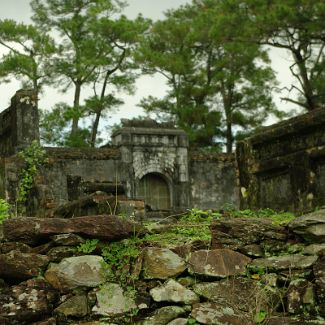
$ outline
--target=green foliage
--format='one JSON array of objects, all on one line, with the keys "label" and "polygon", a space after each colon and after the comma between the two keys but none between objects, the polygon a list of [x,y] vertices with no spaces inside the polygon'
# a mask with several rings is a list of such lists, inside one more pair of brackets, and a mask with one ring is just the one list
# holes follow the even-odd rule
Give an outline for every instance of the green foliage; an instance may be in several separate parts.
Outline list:
[{"label": "green foliage", "polygon": [[[273,106],[271,92],[275,84],[275,78],[272,70],[268,67],[269,61],[266,51],[257,44],[249,44],[232,41],[241,29],[244,22],[241,17],[231,15],[232,19],[228,18],[221,1],[200,1],[168,11],[164,20],[156,22],[145,38],[138,53],[137,58],[146,73],[159,73],[165,77],[170,90],[164,98],[160,99],[151,96],[143,100],[140,105],[149,113],[157,113],[158,118],[176,120],[177,125],[183,128],[188,134],[192,145],[203,146],[212,146],[219,139],[226,140],[228,152],[232,152],[235,135],[241,131],[240,136],[261,125],[269,115],[280,113]],[[227,40],[224,33],[230,33]]]},{"label": "green foliage", "polygon": [[265,320],[267,316],[267,312],[262,310],[258,312],[257,312],[255,316],[255,322],[258,324],[263,323]]},{"label": "green foliage", "polygon": [[296,218],[295,215],[289,212],[284,212],[278,213],[274,212],[270,217],[272,220],[273,224],[278,225],[285,225],[287,224]]},{"label": "green foliage", "polygon": [[194,319],[190,318],[189,320],[188,318],[188,325],[199,325],[199,323]]},{"label": "green foliage", "polygon": [[25,165],[20,175],[20,179],[18,184],[17,195],[16,199],[18,204],[23,205],[26,203],[29,195],[34,183],[34,179],[40,166],[46,163],[47,161],[46,151],[39,145],[37,141],[33,141],[31,145],[18,154],[24,160]]},{"label": "green foliage", "polygon": [[218,212],[215,212],[211,210],[202,210],[195,208],[194,208],[190,210],[188,214],[187,214],[180,219],[180,221],[184,223],[193,222],[210,222],[217,219],[220,219],[222,215]]},{"label": "green foliage", "polygon": [[66,135],[66,131],[68,128],[69,120],[65,113],[68,109],[68,105],[61,103],[57,103],[51,111],[45,110],[40,110],[40,133],[42,141],[46,144],[50,144],[58,146],[64,146],[65,142]]},{"label": "green foliage", "polygon": [[[31,5],[34,14],[32,18],[37,28],[51,33],[56,32],[61,36],[56,39],[57,43],[55,54],[52,59],[51,65],[55,74],[55,83],[64,93],[74,85],[73,105],[65,112],[65,119],[69,124],[69,133],[66,128],[56,128],[52,132],[47,132],[47,139],[62,138],[65,145],[82,147],[87,146],[95,146],[97,137],[100,120],[110,110],[123,103],[117,96],[118,92],[132,93],[136,75],[132,57],[132,53],[138,41],[139,36],[147,27],[147,21],[140,16],[135,21],[119,15],[125,5],[125,1],[115,0],[98,0],[94,1],[78,0],[58,0],[54,2],[50,0],[32,0]],[[84,87],[91,85],[95,95],[87,99],[83,105],[81,101]],[[85,121],[84,125],[80,127],[80,121]],[[58,136],[54,131],[61,132]],[[46,131],[52,131],[48,127]]]},{"label": "green foliage", "polygon": [[[325,27],[323,16],[321,13],[325,10],[324,1],[320,0],[311,1],[305,0],[288,0],[284,1],[280,0],[266,1],[248,0],[246,1],[236,0],[227,6],[227,11],[232,17],[241,16],[244,22],[244,27],[237,39],[247,42],[264,44],[273,47],[283,49],[291,56],[291,61],[287,60],[292,75],[296,82],[290,87],[286,88],[287,94],[281,99],[299,106],[310,111],[320,107],[324,107],[324,65],[325,50],[324,45],[324,39],[321,32]],[[291,93],[292,89],[298,96],[293,97]]]},{"label": "green foliage", "polygon": [[97,239],[89,239],[84,242],[77,247],[77,251],[85,254],[89,254],[96,250],[97,246],[99,242],[99,240]]},{"label": "green foliage", "polygon": [[131,271],[131,267],[134,263],[136,259],[140,254],[141,250],[140,246],[142,242],[139,238],[135,237],[127,239],[117,242],[113,242],[108,244],[102,248],[102,255],[106,263],[106,266],[108,270],[107,275],[109,281],[115,281],[119,282],[122,287],[127,289],[133,282],[135,279]]},{"label": "green foliage", "polygon": [[295,215],[289,212],[277,212],[273,210],[268,208],[266,209],[252,210],[248,209],[243,210],[239,210],[230,205],[225,205],[224,210],[225,214],[230,217],[247,218],[269,218],[271,219],[273,224],[276,225],[284,225],[295,219]]},{"label": "green foliage", "polygon": [[[205,210],[193,209],[179,219],[176,223],[172,224],[168,230],[158,234],[145,234],[144,241],[156,243],[160,245],[167,245],[165,246],[180,244],[185,244],[191,241],[199,240],[206,241],[208,246],[210,242],[211,238],[210,226],[212,221],[220,218],[222,214],[209,210]],[[154,225],[147,225],[148,229],[154,228]]]},{"label": "green foliage", "polygon": [[8,77],[13,77],[22,81],[24,87],[34,88],[38,93],[44,85],[52,83],[52,70],[48,60],[55,51],[54,40],[41,29],[39,29],[32,25],[27,25],[13,21],[13,20],[6,19],[0,21],[0,46],[9,50],[9,53],[3,55],[0,62],[0,78],[5,82],[9,81]]},{"label": "green foliage", "polygon": [[248,265],[246,269],[246,275],[249,279],[250,278],[257,280],[260,280],[261,276],[265,275],[267,273],[265,268],[257,266],[249,265]]},{"label": "green foliage", "polygon": [[10,215],[9,213],[10,207],[10,206],[4,199],[0,199],[0,224],[2,224],[4,220],[8,219]]}]

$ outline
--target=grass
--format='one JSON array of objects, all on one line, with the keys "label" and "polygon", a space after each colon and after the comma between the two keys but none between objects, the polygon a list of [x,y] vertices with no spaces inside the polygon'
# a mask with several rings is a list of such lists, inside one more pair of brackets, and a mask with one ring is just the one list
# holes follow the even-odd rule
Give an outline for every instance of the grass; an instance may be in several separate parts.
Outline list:
[{"label": "grass", "polygon": [[[248,210],[238,210],[228,206],[223,210],[223,214],[210,210],[206,210],[192,209],[177,222],[171,225],[166,226],[165,231],[158,233],[150,233],[144,236],[144,240],[159,246],[172,246],[183,245],[193,241],[199,240],[209,242],[211,239],[210,225],[215,220],[219,220],[225,218],[267,218],[271,220],[274,225],[285,225],[294,219],[295,217],[292,213],[284,212],[277,212],[271,209],[263,209],[255,211],[247,209]],[[146,225],[148,229],[154,229],[154,225],[151,222]]]},{"label": "grass", "polygon": [[100,243],[97,239],[88,240],[77,247],[77,251],[89,254],[99,247],[102,251],[102,255],[110,272],[111,280],[116,280],[124,287],[132,283],[134,279],[130,273],[130,267],[141,253],[143,248],[147,246],[165,247],[170,248],[185,245],[195,241],[200,241],[205,243],[208,249],[211,241],[211,235],[210,226],[213,221],[228,218],[270,218],[275,225],[283,225],[294,219],[294,215],[290,213],[279,213],[269,209],[255,211],[249,210],[239,210],[227,208],[221,213],[210,210],[202,211],[204,210],[193,209],[183,216],[175,223],[161,226],[157,223],[148,223],[144,225],[152,231],[141,237],[135,235],[131,238],[116,242],[106,243]]},{"label": "grass", "polygon": [[268,208],[264,209],[254,210],[247,209],[243,210],[238,210],[231,206],[226,206],[224,210],[227,217],[240,218],[266,218],[271,219],[273,224],[276,225],[280,225],[282,226],[287,224],[291,221],[295,219],[295,215],[289,212],[277,212],[273,210]]}]

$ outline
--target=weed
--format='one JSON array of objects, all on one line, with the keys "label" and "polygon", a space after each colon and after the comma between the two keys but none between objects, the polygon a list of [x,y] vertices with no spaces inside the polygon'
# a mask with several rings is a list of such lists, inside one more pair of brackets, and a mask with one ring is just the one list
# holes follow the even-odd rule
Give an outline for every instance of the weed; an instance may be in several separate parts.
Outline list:
[{"label": "weed", "polygon": [[255,318],[256,319],[254,319],[257,324],[259,324],[265,321],[265,320],[267,316],[267,312],[263,310],[260,310],[260,311],[256,313]]},{"label": "weed", "polygon": [[247,209],[243,210],[239,210],[234,207],[230,205],[225,205],[224,210],[225,214],[230,217],[241,218],[267,218],[271,219],[273,224],[276,225],[285,225],[291,221],[295,219],[295,215],[289,212],[277,212],[273,210],[268,208],[264,209],[254,210]]},{"label": "weed", "polygon": [[4,220],[8,219],[10,215],[9,213],[10,207],[10,206],[4,199],[0,199],[0,224],[2,224]]},{"label": "weed", "polygon": [[89,254],[96,250],[97,246],[99,242],[99,240],[97,239],[89,239],[84,242],[77,247],[77,251],[85,254]]},{"label": "weed", "polygon": [[288,213],[283,212],[272,215],[271,217],[273,224],[278,225],[285,225],[289,223],[290,222],[295,219],[295,217],[292,213],[286,212]]},{"label": "weed", "polygon": [[251,265],[249,265],[246,269],[246,276],[253,279],[258,280],[264,275],[268,272],[267,271],[265,268]]},{"label": "weed", "polygon": [[194,319],[190,318],[189,320],[188,318],[188,325],[199,325],[199,323]]},{"label": "weed", "polygon": [[187,214],[181,218],[181,222],[210,222],[214,220],[220,219],[222,215],[218,212],[215,212],[211,210],[202,210],[194,208],[190,210],[188,214]]},{"label": "weed", "polygon": [[135,237],[116,242],[109,243],[109,244],[102,248],[102,255],[105,261],[109,272],[107,272],[109,281],[117,281],[125,289],[136,280],[130,271],[131,266],[135,260],[141,253],[141,249],[140,247],[142,242],[138,237]]},{"label": "weed", "polygon": [[[191,241],[195,241],[197,240],[210,242],[211,238],[211,234],[210,227],[212,221],[216,220],[221,218],[221,214],[210,210],[205,210],[193,209],[179,219],[179,221],[171,225],[168,225],[166,230],[162,233],[156,234],[147,234],[144,238],[145,241],[153,242],[160,246],[161,245],[165,246],[174,245],[182,245],[187,243]],[[149,230],[151,225],[147,225],[147,227]]]}]

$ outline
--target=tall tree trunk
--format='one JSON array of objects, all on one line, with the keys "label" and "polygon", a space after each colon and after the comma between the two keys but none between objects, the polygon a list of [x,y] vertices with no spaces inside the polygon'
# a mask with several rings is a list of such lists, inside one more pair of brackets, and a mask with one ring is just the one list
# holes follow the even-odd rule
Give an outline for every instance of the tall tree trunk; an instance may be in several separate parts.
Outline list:
[{"label": "tall tree trunk", "polygon": [[95,147],[95,145],[97,137],[99,123],[101,115],[102,110],[98,110],[96,113],[95,120],[93,124],[91,137],[91,141],[90,143],[91,147]]},{"label": "tall tree trunk", "polygon": [[232,127],[232,123],[229,121],[227,121],[226,139],[226,144],[227,154],[231,154],[233,151],[233,140]]},{"label": "tall tree trunk", "polygon": [[81,83],[78,83],[78,81],[75,85],[75,90],[73,108],[74,112],[72,120],[72,123],[70,136],[74,136],[77,132],[78,130],[79,114],[78,112],[80,104],[80,103]]},{"label": "tall tree trunk", "polygon": [[[98,111],[96,113],[95,120],[92,128],[91,141],[90,140],[91,147],[95,147],[96,140],[98,131],[99,123],[101,116],[102,111],[104,108],[99,109],[98,107]],[[117,71],[114,69],[112,70],[108,70],[106,73],[105,78],[103,82],[101,94],[100,99],[102,101],[104,100],[107,87],[108,80],[111,74],[115,71]]]},{"label": "tall tree trunk", "polygon": [[226,122],[226,149],[228,154],[231,154],[233,151],[233,143],[234,137],[233,139],[232,124],[232,105],[233,91],[234,85],[232,84],[227,87],[223,82],[222,84],[222,90],[221,90],[223,101],[224,111]]},{"label": "tall tree trunk", "polygon": [[37,79],[34,79],[33,82],[33,88],[35,92],[35,97],[36,95],[35,102],[36,107],[38,110],[39,94],[39,87]]}]

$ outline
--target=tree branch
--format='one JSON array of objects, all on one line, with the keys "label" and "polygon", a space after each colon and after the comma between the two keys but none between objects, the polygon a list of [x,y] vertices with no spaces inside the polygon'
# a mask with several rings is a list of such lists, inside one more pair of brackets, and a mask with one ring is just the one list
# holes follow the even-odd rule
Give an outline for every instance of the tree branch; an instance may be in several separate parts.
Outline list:
[{"label": "tree branch", "polygon": [[305,104],[297,101],[290,98],[285,97],[281,97],[280,99],[285,101],[293,103],[308,110],[308,105]]}]

